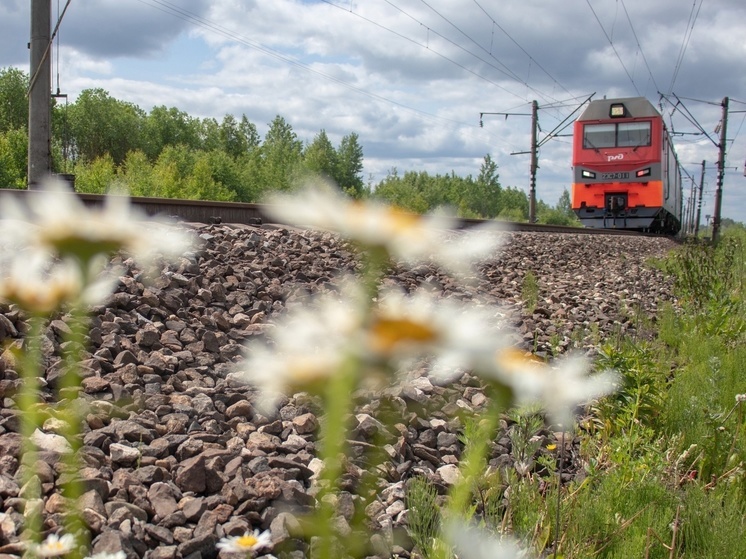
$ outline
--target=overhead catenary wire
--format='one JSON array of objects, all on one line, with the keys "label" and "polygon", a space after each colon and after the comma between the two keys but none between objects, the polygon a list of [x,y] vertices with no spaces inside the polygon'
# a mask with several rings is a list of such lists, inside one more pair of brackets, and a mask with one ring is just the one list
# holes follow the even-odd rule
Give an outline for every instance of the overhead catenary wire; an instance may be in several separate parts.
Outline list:
[{"label": "overhead catenary wire", "polygon": [[642,95],[641,94],[634,80],[629,72],[620,55],[616,48],[612,39],[607,32],[600,20],[596,12],[590,2],[590,0],[586,0],[586,2],[594,16],[598,24],[608,41],[613,51],[616,56],[638,95]]},{"label": "overhead catenary wire", "polygon": [[656,81],[652,71],[648,62],[641,44],[636,32],[624,0],[621,0],[621,4],[624,11],[627,19],[634,38],[654,86],[656,91],[660,89]]},{"label": "overhead catenary wire", "polygon": [[668,89],[668,93],[673,93],[673,89],[681,67],[685,53],[691,38],[695,23],[698,18],[704,0],[700,0],[699,8],[695,11],[697,0],[693,0],[693,4],[689,16],[689,18],[680,49],[675,65],[670,85]]},{"label": "overhead catenary wire", "polygon": [[[511,79],[523,85],[544,99],[554,99],[549,95],[536,89],[521,78],[499,59],[488,53],[502,68],[498,67],[452,40],[393,3],[389,0],[383,0],[389,5],[427,30],[428,38],[431,33],[469,55]],[[330,0],[320,0],[324,3],[358,17],[364,21],[431,52],[498,88],[512,96],[523,99],[522,96],[487,78],[434,49],[429,43],[423,44],[379,22],[373,20],[350,8],[335,3]],[[475,42],[481,49],[487,51]],[[454,26],[462,33],[464,32]]]},{"label": "overhead catenary wire", "polygon": [[334,82],[344,87],[366,96],[401,108],[432,120],[465,126],[474,127],[473,124],[444,117],[424,111],[356,86],[343,80],[320,71],[289,56],[255,42],[197,14],[165,0],[136,0],[141,3],[169,14],[200,27],[261,52],[272,57]]},{"label": "overhead catenary wire", "polygon": [[[403,34],[350,9],[334,3],[329,0],[320,0],[324,3],[353,15],[394,35],[429,51],[481,79],[495,86],[509,94],[518,98],[523,98],[516,93],[509,90],[500,84],[481,75],[473,70],[454,60],[430,47],[429,44],[423,44]],[[477,58],[512,79],[519,80],[519,78],[510,72],[509,68],[502,70],[475,55],[461,46],[433,30],[386,0],[390,4],[401,11],[421,25],[434,34],[447,41],[460,49]]]},{"label": "overhead catenary wire", "polygon": [[[529,59],[532,62],[550,78],[555,83],[562,89],[569,94],[572,93],[563,85],[547,70],[521,45],[493,18],[477,0],[473,0],[473,1],[491,21],[494,27],[496,27],[516,45]],[[490,53],[491,55],[491,48]]]}]

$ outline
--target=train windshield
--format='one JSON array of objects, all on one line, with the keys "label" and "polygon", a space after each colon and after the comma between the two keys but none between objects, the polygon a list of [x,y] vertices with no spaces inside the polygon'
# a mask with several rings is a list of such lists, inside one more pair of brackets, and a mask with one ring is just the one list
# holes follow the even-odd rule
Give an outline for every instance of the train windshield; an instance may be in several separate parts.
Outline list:
[{"label": "train windshield", "polygon": [[588,124],[584,126],[583,145],[584,149],[592,149],[616,147],[633,147],[646,146],[651,144],[651,122],[633,122],[602,124]]}]

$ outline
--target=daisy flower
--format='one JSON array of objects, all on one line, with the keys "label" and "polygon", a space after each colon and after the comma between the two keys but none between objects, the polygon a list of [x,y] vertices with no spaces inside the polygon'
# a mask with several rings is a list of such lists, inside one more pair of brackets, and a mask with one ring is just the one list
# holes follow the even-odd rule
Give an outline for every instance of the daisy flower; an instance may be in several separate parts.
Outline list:
[{"label": "daisy flower", "polygon": [[99,254],[112,255],[122,249],[141,263],[150,263],[156,255],[173,256],[183,253],[189,246],[186,236],[173,227],[167,227],[165,223],[146,216],[134,209],[126,195],[108,195],[102,208],[89,208],[61,181],[49,180],[41,191],[35,191],[26,198],[26,204],[22,204],[13,196],[5,195],[0,200],[0,232],[5,239],[4,244],[36,247],[63,258],[71,258],[86,263]]},{"label": "daisy flower", "polygon": [[271,536],[269,530],[262,531],[256,530],[252,532],[247,532],[240,536],[223,537],[217,544],[218,548],[230,553],[243,553],[248,554],[272,545]]},{"label": "daisy flower", "polygon": [[106,264],[102,259],[93,259],[88,264],[88,270],[85,277],[81,270],[80,263],[69,260],[53,261],[43,254],[35,251],[21,251],[15,258],[4,264],[0,279],[0,299],[16,304],[32,314],[47,315],[67,304],[76,303],[91,305],[102,303],[113,290],[117,279],[112,275],[105,276],[100,273]]},{"label": "daisy flower", "polygon": [[508,349],[497,353],[491,369],[482,369],[481,373],[485,376],[503,383],[513,389],[516,398],[519,404],[540,403],[555,423],[567,427],[572,426],[574,419],[574,411],[577,406],[611,393],[618,389],[618,376],[610,370],[588,376],[590,365],[587,359],[573,355],[562,357],[550,365],[544,363],[515,349]]},{"label": "daisy flower", "polygon": [[73,550],[76,544],[74,536],[71,534],[66,534],[61,537],[55,534],[50,534],[42,543],[35,546],[33,550],[36,555],[40,557],[55,557],[67,554]]},{"label": "daisy flower", "polygon": [[97,553],[97,554],[86,557],[86,559],[126,559],[126,553],[122,550],[113,553],[105,552]]},{"label": "daisy flower", "polygon": [[508,537],[498,537],[497,535],[489,534],[486,530],[478,528],[468,524],[457,522],[451,522],[446,526],[445,533],[447,539],[455,548],[457,559],[524,559],[529,556],[520,549],[515,541]]},{"label": "daisy flower", "polygon": [[314,185],[294,195],[278,195],[269,199],[268,213],[281,222],[311,226],[334,231],[346,238],[369,248],[383,248],[391,258],[410,264],[426,262],[430,260],[457,274],[463,274],[474,262],[491,256],[501,244],[501,237],[495,234],[500,226],[497,222],[489,222],[480,228],[460,234],[452,233],[458,226],[458,220],[444,214],[417,215],[376,201],[360,201],[349,198],[329,184],[323,183]]},{"label": "daisy flower", "polygon": [[329,377],[339,372],[344,362],[354,351],[354,335],[362,325],[362,311],[361,300],[353,290],[357,287],[349,284],[342,289],[342,295],[326,295],[318,297],[302,307],[297,307],[278,319],[269,336],[269,343],[262,341],[248,344],[245,351],[245,360],[240,366],[240,371],[231,374],[234,379],[256,386],[260,393],[256,403],[260,412],[266,415],[274,413],[278,401],[283,394],[290,394],[301,391],[314,391],[321,388]]},{"label": "daisy flower", "polygon": [[433,369],[431,373],[442,381],[449,381],[461,369],[473,368],[493,354],[508,341],[502,326],[498,309],[494,307],[473,305],[452,299],[437,297],[422,289],[409,296],[398,290],[390,290],[383,293],[363,334],[363,350],[375,359],[402,360],[424,356],[433,356]]}]

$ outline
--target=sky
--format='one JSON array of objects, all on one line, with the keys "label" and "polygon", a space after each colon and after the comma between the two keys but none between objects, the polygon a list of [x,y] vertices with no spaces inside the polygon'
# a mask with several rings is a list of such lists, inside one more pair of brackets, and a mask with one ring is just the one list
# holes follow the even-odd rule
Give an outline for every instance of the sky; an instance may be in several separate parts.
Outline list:
[{"label": "sky", "polygon": [[[155,106],[175,107],[195,117],[246,116],[263,136],[274,117],[281,115],[302,141],[310,143],[322,129],[336,147],[344,135],[356,133],[364,154],[364,180],[375,185],[393,170],[477,176],[487,153],[497,163],[501,185],[529,190],[531,102],[538,101],[539,145],[536,197],[553,206],[571,183],[571,125],[586,99],[644,96],[663,111],[685,172],[685,199],[700,182],[702,160],[706,161],[701,222],[714,213],[719,135],[715,131],[722,118],[722,100],[729,97],[726,169],[723,186],[722,217],[746,223],[746,2],[739,0],[194,0],[70,0],[52,52],[53,86],[73,100],[84,89],[103,88],[114,98],[136,104],[147,113]],[[0,1],[0,68],[14,66],[29,72],[30,0]],[[68,0],[52,0],[52,19],[55,24]]]}]

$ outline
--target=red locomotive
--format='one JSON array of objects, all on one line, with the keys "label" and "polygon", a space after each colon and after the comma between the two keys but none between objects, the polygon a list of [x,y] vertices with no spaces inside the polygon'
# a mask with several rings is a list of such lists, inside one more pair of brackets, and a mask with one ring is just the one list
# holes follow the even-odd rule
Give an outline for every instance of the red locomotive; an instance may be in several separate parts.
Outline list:
[{"label": "red locomotive", "polygon": [[627,229],[675,234],[680,230],[682,213],[682,185],[680,167],[670,138],[661,115],[646,98],[633,98],[593,100],[574,124],[572,208],[585,227]]}]

